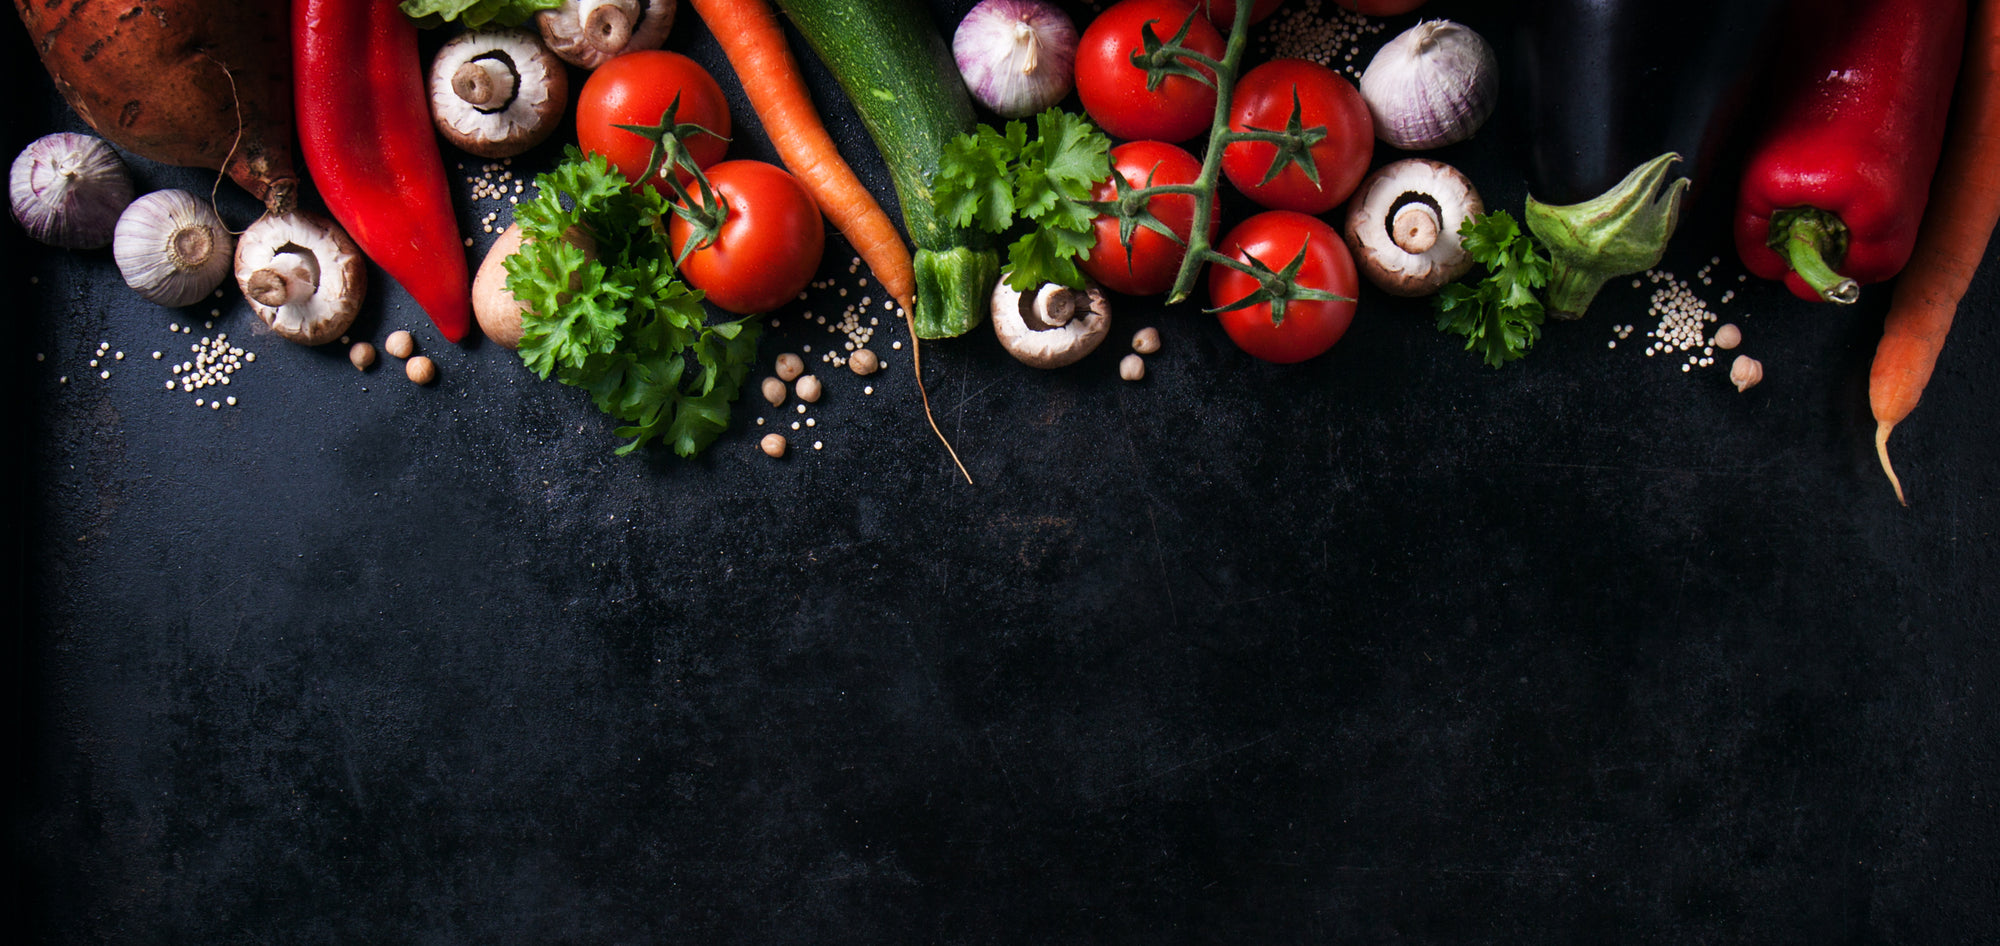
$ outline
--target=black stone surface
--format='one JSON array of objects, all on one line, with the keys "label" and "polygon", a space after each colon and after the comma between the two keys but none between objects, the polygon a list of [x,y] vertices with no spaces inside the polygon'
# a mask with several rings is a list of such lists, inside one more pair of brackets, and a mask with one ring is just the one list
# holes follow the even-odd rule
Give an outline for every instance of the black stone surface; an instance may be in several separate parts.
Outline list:
[{"label": "black stone surface", "polygon": [[[1117,380],[1117,343],[1057,373],[1023,369],[983,333],[926,349],[933,404],[977,483],[966,485],[923,425],[899,326],[881,328],[875,395],[838,370],[787,460],[759,455],[757,436],[795,418],[745,394],[738,425],[701,459],[611,455],[618,439],[579,392],[538,381],[495,345],[444,345],[401,289],[383,278],[357,334],[411,328],[442,374],[430,389],[258,334],[240,298],[216,300],[215,328],[260,355],[228,388],[242,403],[214,412],[161,385],[211,307],[169,311],[138,301],[104,252],[49,252],[8,229],[10,473],[23,515],[12,529],[9,850],[27,875],[12,913],[32,940],[53,943],[1990,943],[2000,939],[1995,590],[2000,251],[1990,251],[1926,396],[1894,442],[1912,506],[1896,505],[1873,459],[1865,382],[1887,291],[1838,312],[1748,283],[1712,233],[1687,235],[1667,262],[1683,278],[1722,255],[1706,299],[1742,326],[1767,380],[1739,395],[1720,366],[1682,374],[1676,358],[1644,358],[1646,290],[1615,283],[1585,322],[1556,325],[1526,362],[1492,371],[1433,330],[1423,307],[1367,293],[1353,330],[1329,355],[1295,368],[1251,361],[1198,311],[1122,300],[1116,333],[1157,325],[1167,340],[1143,384]],[[75,127],[13,30],[7,154],[47,130]],[[1442,156],[1473,171],[1493,205],[1517,208],[1523,191],[1505,103],[1491,132]],[[764,354],[839,341],[789,309]],[[1504,13],[1440,0],[1433,8],[1504,38]],[[207,189],[212,176],[139,164],[143,184]],[[673,47],[720,62],[694,17],[684,11]],[[738,155],[770,153],[740,99]],[[126,354],[105,381],[85,366],[101,341]],[[472,230],[490,209],[463,185],[461,214]],[[239,227],[255,209],[228,186],[221,205]],[[835,240],[823,275],[854,287]],[[827,106],[844,140],[858,141],[850,113]],[[1615,322],[1641,331],[1607,350]]]}]

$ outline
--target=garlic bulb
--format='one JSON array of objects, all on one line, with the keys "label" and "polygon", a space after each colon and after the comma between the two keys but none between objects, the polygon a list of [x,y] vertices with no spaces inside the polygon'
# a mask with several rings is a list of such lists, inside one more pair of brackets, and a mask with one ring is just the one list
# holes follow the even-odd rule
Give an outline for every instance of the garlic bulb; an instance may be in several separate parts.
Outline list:
[{"label": "garlic bulb", "polygon": [[1386,44],[1370,62],[1358,86],[1370,110],[1378,139],[1405,151],[1435,148],[1469,139],[1490,116],[1496,104],[1498,80],[1493,49],[1479,34],[1462,25],[1445,19],[1421,22]]},{"label": "garlic bulb", "polygon": [[91,136],[67,132],[48,135],[31,142],[12,162],[9,181],[10,203],[14,216],[34,239],[59,247],[74,249],[97,248],[110,243],[120,214],[133,199],[134,187],[124,164],[109,143]]},{"label": "garlic bulb", "polygon": [[113,244],[113,256],[127,285],[149,300],[173,308],[192,304],[219,287],[230,272],[235,240],[211,206],[182,190],[163,190],[147,194],[131,203],[117,221]]},{"label": "garlic bulb", "polygon": [[1078,35],[1073,22],[1062,10],[1041,0],[983,0],[968,12],[953,35],[953,56],[968,89],[981,104],[1005,118],[1022,118],[1042,111],[1067,96],[1072,87]]}]

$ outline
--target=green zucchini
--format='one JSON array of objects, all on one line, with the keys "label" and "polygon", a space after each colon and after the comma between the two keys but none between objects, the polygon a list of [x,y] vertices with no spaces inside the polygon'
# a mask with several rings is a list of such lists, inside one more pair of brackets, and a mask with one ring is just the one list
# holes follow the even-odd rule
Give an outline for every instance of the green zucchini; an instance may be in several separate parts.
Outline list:
[{"label": "green zucchini", "polygon": [[1000,261],[987,234],[954,225],[939,211],[932,196],[932,184],[945,143],[975,127],[977,119],[949,48],[934,28],[929,10],[914,0],[775,0],[845,91],[885,161],[897,192],[907,233],[915,248],[916,310],[911,314],[915,333],[924,339],[956,336],[978,325],[987,310],[989,294],[999,277]]}]

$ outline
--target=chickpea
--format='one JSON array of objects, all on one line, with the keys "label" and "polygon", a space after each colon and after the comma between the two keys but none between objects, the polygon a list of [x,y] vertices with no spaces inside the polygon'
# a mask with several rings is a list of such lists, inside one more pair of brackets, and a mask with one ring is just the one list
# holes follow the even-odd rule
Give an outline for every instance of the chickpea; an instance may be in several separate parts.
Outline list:
[{"label": "chickpea", "polygon": [[415,344],[412,334],[405,330],[397,330],[386,337],[383,348],[389,355],[401,359],[408,359],[415,353]]},{"label": "chickpea", "polygon": [[1124,355],[1119,364],[1119,374],[1122,379],[1128,381],[1139,381],[1145,377],[1146,367],[1144,358],[1136,353]]},{"label": "chickpea", "polygon": [[785,383],[776,377],[768,377],[761,383],[761,391],[764,398],[773,406],[778,406],[783,403],[787,395],[787,388]]},{"label": "chickpea", "polygon": [[782,434],[772,433],[764,436],[760,442],[760,448],[767,455],[774,458],[779,458],[785,455],[788,444],[786,439]]},{"label": "chickpea", "polygon": [[863,376],[871,375],[880,369],[880,363],[879,358],[875,352],[866,348],[860,348],[853,352],[849,359],[849,367],[855,374]]},{"label": "chickpea", "polygon": [[797,380],[795,387],[795,392],[800,399],[808,403],[816,403],[822,395],[822,385],[816,375],[805,375]]},{"label": "chickpea", "polygon": [[349,352],[349,360],[358,371],[366,371],[376,363],[377,355],[374,346],[366,342],[359,342],[352,345]]},{"label": "chickpea", "polygon": [[797,379],[804,374],[805,366],[801,357],[793,353],[785,353],[778,356],[775,363],[776,374],[782,380],[788,383]]},{"label": "chickpea", "polygon": [[1146,327],[1135,333],[1132,339],[1132,347],[1135,352],[1142,355],[1148,355],[1158,352],[1161,346],[1161,340],[1158,330],[1153,327]]},{"label": "chickpea", "polygon": [[434,381],[437,375],[437,370],[433,361],[427,357],[419,355],[409,359],[406,365],[406,373],[409,380],[418,385],[428,385]]},{"label": "chickpea", "polygon": [[1742,342],[1742,332],[1734,323],[1726,323],[1717,328],[1712,340],[1715,347],[1727,350],[1736,348]]}]

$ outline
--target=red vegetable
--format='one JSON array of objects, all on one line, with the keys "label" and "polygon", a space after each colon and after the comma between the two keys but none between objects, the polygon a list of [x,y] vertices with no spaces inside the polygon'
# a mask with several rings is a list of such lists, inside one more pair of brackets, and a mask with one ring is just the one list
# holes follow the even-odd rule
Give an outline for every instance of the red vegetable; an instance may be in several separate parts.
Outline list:
[{"label": "red vegetable", "polygon": [[[643,50],[617,55],[592,72],[579,93],[576,116],[579,146],[586,152],[602,154],[634,184],[647,165],[656,143],[619,125],[658,126],[668,108],[678,101],[675,124],[693,124],[708,130],[681,140],[696,167],[707,168],[723,159],[733,129],[727,101],[719,84],[699,63],[679,53],[663,50]],[[669,191],[668,176],[671,171],[684,183],[692,180],[692,173],[662,164],[651,183],[662,193]]]},{"label": "red vegetable", "polygon": [[[1279,144],[1267,141],[1234,141],[1225,147],[1222,169],[1236,189],[1264,207],[1313,214],[1325,213],[1345,201],[1368,172],[1375,136],[1368,106],[1352,83],[1330,68],[1308,60],[1287,58],[1267,61],[1241,76],[1231,96],[1229,131],[1285,133],[1296,108],[1302,131],[1317,129],[1325,136],[1309,148],[1294,154],[1281,153]],[[1282,161],[1273,177],[1273,164]]]},{"label": "red vegetable", "polygon": [[1953,84],[1964,45],[1965,0],[1795,0],[1790,8],[1772,116],[1748,157],[1738,196],[1735,226],[1736,247],[1747,269],[1762,278],[1781,279],[1801,298],[1853,302],[1860,284],[1887,280],[1903,268],[1913,250],[1942,144]]},{"label": "red vegetable", "polygon": [[[705,170],[706,175],[727,212],[715,238],[687,247],[700,234],[686,218],[675,214],[670,224],[670,243],[676,254],[687,254],[679,269],[689,284],[704,291],[708,302],[734,314],[766,313],[792,300],[808,286],[822,258],[825,226],[815,200],[793,176],[777,166],[753,160],[725,161]],[[690,189],[695,207],[706,208],[706,201],[699,189]]]},{"label": "red vegetable", "polygon": [[[1143,225],[1134,225],[1128,247],[1120,238],[1120,217],[1108,214],[1097,217],[1093,224],[1095,241],[1088,257],[1077,262],[1086,275],[1112,290],[1132,295],[1159,295],[1171,288],[1185,254],[1198,202],[1192,194],[1160,194],[1146,199],[1146,211],[1174,234],[1173,238]],[[1191,185],[1200,177],[1201,163],[1180,146],[1156,141],[1134,141],[1114,147],[1110,153],[1114,172],[1132,191],[1152,186]],[[1112,201],[1118,196],[1112,180],[1100,182],[1090,198],[1094,201]],[[1207,236],[1213,240],[1217,217],[1211,212]]]},{"label": "red vegetable", "polygon": [[[1075,60],[1077,94],[1086,112],[1107,133],[1118,139],[1150,139],[1171,142],[1185,141],[1209,130],[1216,104],[1215,87],[1187,74],[1165,75],[1154,89],[1148,89],[1148,71],[1132,62],[1135,54],[1143,55],[1145,29],[1164,43],[1186,28],[1183,46],[1217,61],[1223,59],[1226,41],[1189,0],[1123,0],[1097,16],[1081,34]],[[1213,71],[1205,66],[1191,67],[1212,83]]]},{"label": "red vegetable", "polygon": [[414,22],[398,9],[397,0],[293,0],[293,53],[297,127],[307,168],[331,213],[345,227],[366,256],[409,291],[448,341],[462,340],[472,324],[468,267],[428,106]]},{"label": "red vegetable", "polygon": [[[1355,311],[1359,277],[1349,249],[1339,235],[1318,217],[1275,209],[1252,216],[1233,228],[1216,247],[1218,253],[1245,263],[1254,259],[1271,271],[1282,271],[1296,258],[1302,262],[1293,279],[1298,286],[1344,296],[1344,301],[1296,300],[1286,303],[1280,319],[1269,301],[1217,313],[1224,330],[1241,349],[1258,358],[1280,364],[1297,363],[1319,355],[1333,346],[1347,331]],[[1256,276],[1219,264],[1209,265],[1210,306],[1220,310],[1244,300],[1261,288]]]}]

